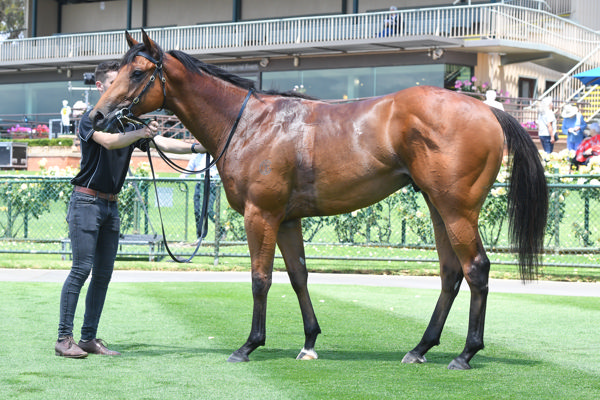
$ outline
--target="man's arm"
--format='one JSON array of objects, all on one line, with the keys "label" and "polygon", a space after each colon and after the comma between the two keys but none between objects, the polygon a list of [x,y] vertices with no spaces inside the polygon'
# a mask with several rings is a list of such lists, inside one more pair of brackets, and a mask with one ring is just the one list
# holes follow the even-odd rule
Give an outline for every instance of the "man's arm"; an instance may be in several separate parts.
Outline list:
[{"label": "man's arm", "polygon": [[152,138],[156,136],[158,132],[158,124],[156,121],[152,121],[148,126],[137,130],[129,131],[124,134],[118,134],[99,131],[94,131],[92,135],[93,140],[107,149],[112,150],[127,147],[138,140],[148,138]]},{"label": "man's arm", "polygon": [[[181,140],[166,137],[162,136],[154,136],[154,142],[156,146],[158,146],[162,151],[177,154],[187,154],[192,153],[192,144]],[[195,142],[194,149],[194,153],[205,153],[208,151],[200,144]],[[151,147],[155,147],[154,144],[151,143]]]}]

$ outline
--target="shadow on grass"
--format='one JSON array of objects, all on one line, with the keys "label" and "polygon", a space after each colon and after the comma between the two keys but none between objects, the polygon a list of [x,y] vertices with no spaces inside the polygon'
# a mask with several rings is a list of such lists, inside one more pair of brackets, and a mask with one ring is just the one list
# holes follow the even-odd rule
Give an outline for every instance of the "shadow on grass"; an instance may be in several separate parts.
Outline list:
[{"label": "shadow on grass", "polygon": [[128,344],[114,345],[115,349],[128,356],[146,356],[150,357],[155,356],[173,355],[176,354],[194,356],[192,355],[206,354],[210,354],[210,353],[227,356],[227,357],[234,351],[230,349],[214,348],[215,347],[210,348],[198,346],[193,347],[189,346],[161,345],[163,344],[133,343]]},{"label": "shadow on grass", "polygon": [[[157,357],[167,355],[180,355],[190,357],[201,355],[211,354],[222,356],[224,363],[236,348],[203,347],[199,346],[195,347],[139,343],[120,345],[118,350],[129,356]],[[323,350],[318,352],[319,360],[330,361],[356,361],[401,362],[406,352],[349,351],[343,351]],[[476,355],[471,362],[472,368],[484,368],[489,365],[500,364],[522,367],[534,367],[543,363],[538,360],[523,359],[516,357],[493,357],[482,355]],[[294,359],[301,349],[279,348],[259,348],[250,355],[250,361],[258,362],[271,360]],[[446,367],[458,354],[449,352],[431,352],[426,355],[428,365],[438,365]]]}]

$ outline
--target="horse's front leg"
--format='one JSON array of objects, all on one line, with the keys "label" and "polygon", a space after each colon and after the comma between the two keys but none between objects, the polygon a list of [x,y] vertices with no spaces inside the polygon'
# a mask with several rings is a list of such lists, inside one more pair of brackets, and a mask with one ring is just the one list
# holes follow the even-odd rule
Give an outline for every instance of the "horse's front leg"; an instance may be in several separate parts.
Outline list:
[{"label": "horse's front leg", "polygon": [[245,344],[237,350],[227,360],[231,362],[242,362],[249,361],[248,355],[257,348],[265,344],[266,334],[266,319],[267,297],[272,281],[272,273],[277,230],[279,223],[270,215],[253,206],[248,206],[245,211],[245,225],[251,260],[252,278],[253,312],[251,332]]},{"label": "horse's front leg", "polygon": [[292,286],[299,300],[304,325],[305,339],[305,343],[303,348],[297,358],[305,360],[318,358],[317,354],[314,350],[314,346],[318,335],[321,331],[317,321],[307,287],[307,283],[308,275],[305,263],[305,255],[301,224],[300,219],[281,224],[278,234],[277,242],[283,257]]}]

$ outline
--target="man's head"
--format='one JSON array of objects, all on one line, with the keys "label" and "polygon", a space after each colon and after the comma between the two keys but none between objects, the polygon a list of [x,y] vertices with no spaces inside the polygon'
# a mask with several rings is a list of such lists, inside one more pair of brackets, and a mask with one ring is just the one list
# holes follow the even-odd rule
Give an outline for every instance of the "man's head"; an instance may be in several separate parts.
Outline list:
[{"label": "man's head", "polygon": [[115,61],[111,61],[107,62],[104,62],[98,65],[95,70],[95,74],[96,86],[101,94],[112,84],[118,73],[120,66],[119,62]]},{"label": "man's head", "polygon": [[590,133],[591,136],[596,136],[594,135],[600,134],[600,124],[596,122],[593,123],[589,125]]}]

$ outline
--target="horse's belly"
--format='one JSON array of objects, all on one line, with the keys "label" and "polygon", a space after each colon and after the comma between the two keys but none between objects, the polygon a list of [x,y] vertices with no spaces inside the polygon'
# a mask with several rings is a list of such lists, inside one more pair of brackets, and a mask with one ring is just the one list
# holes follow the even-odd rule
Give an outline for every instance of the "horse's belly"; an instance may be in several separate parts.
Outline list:
[{"label": "horse's belly", "polygon": [[404,186],[410,183],[410,178],[405,175],[399,176],[382,177],[356,182],[352,181],[326,185],[322,185],[317,192],[316,205],[319,215],[333,215],[345,213],[369,206],[384,199]]}]

